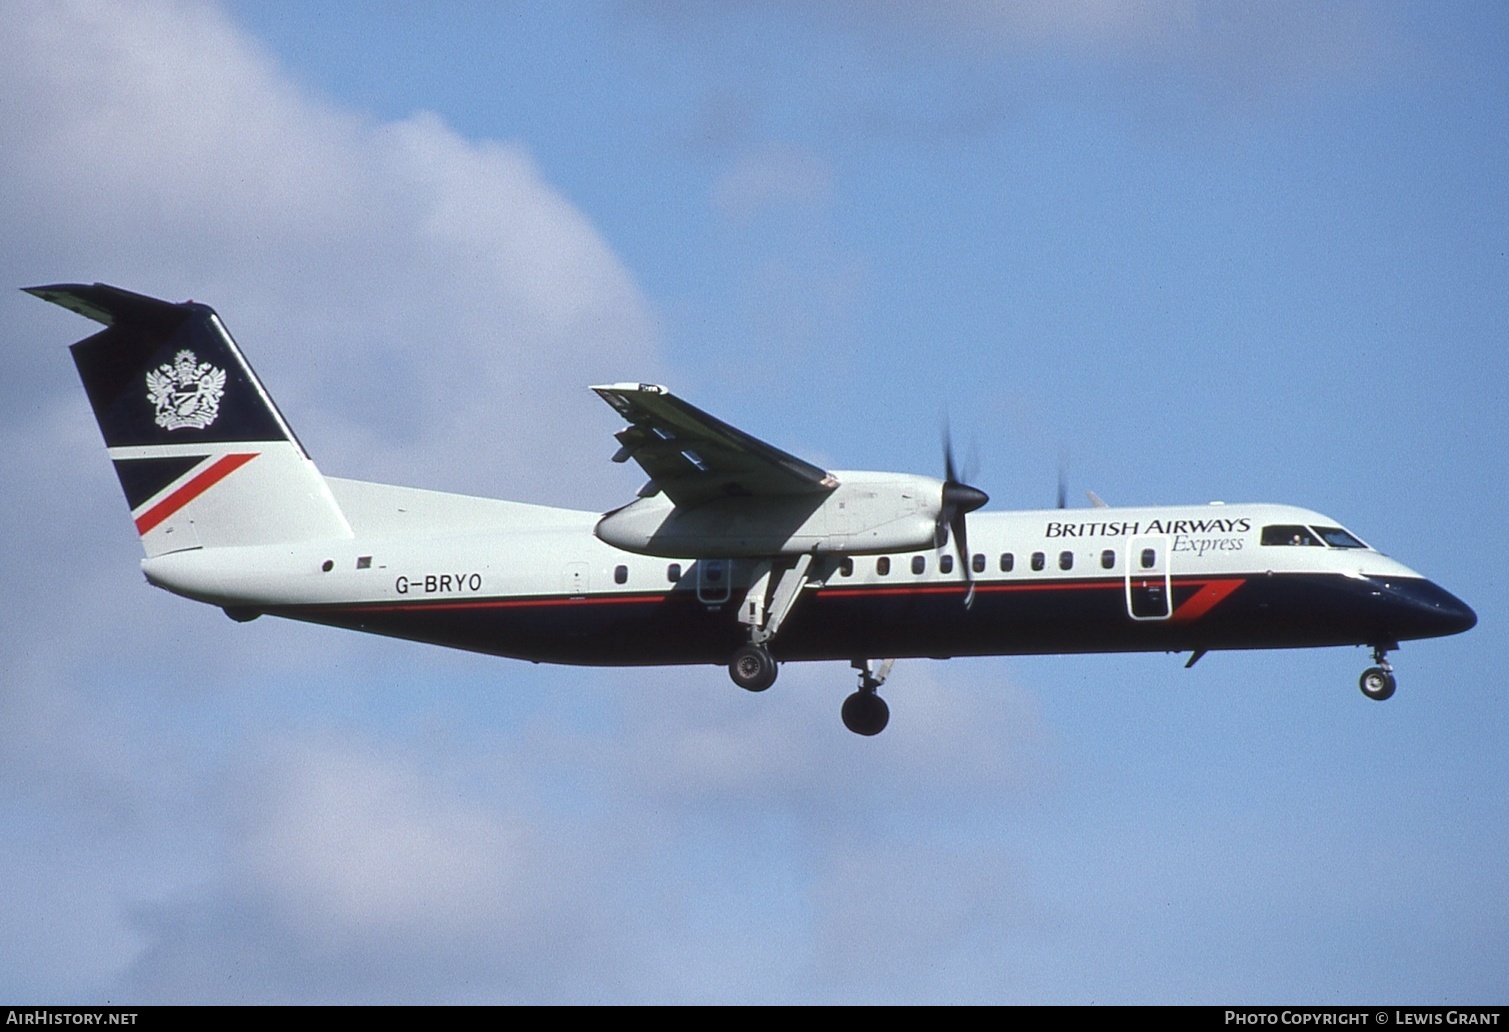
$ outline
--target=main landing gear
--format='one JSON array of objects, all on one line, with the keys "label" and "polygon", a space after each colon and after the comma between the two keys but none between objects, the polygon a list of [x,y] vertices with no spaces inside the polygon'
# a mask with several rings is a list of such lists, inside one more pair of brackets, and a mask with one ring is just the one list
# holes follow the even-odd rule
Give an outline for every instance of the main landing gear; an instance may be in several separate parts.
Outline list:
[{"label": "main landing gear", "polygon": [[763,644],[751,643],[740,647],[734,654],[729,664],[730,677],[739,687],[752,692],[761,692],[769,688],[776,680],[778,669],[775,660]]},{"label": "main landing gear", "polygon": [[740,605],[738,619],[748,629],[749,641],[734,652],[729,663],[729,675],[736,685],[751,692],[760,692],[769,688],[776,679],[779,669],[766,644],[774,638],[807,584],[812,559],[811,555],[803,555],[789,561],[760,563],[756,566],[755,575]]},{"label": "main landing gear", "polygon": [[[740,604],[738,620],[748,628],[749,641],[735,650],[728,664],[729,674],[735,684],[749,692],[763,692],[777,679],[778,667],[768,647],[808,584],[812,557],[804,554],[792,560],[763,562],[757,565],[749,588]],[[854,660],[853,665],[860,675],[859,689],[845,700],[841,712],[844,725],[854,733],[866,736],[878,735],[889,723],[889,708],[877,692],[891,670],[894,660]]]},{"label": "main landing gear", "polygon": [[1375,701],[1383,701],[1388,699],[1395,693],[1396,683],[1392,668],[1386,657],[1391,646],[1378,645],[1373,648],[1373,658],[1376,665],[1364,671],[1359,680],[1359,686],[1364,695]]}]

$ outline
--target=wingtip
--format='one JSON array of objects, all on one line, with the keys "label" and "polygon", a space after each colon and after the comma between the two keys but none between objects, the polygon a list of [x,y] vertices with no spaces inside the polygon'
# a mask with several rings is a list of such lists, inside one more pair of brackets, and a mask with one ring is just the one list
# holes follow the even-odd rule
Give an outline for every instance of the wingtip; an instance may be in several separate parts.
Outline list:
[{"label": "wingtip", "polygon": [[602,395],[613,393],[645,393],[661,395],[670,394],[669,390],[663,385],[629,382],[598,385],[592,385],[589,389]]}]

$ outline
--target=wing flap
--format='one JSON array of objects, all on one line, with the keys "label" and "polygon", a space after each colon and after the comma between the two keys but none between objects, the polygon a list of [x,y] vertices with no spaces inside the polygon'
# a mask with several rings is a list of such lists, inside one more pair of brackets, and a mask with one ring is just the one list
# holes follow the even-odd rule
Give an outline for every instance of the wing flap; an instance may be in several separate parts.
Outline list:
[{"label": "wing flap", "polygon": [[613,458],[619,463],[633,458],[651,478],[641,495],[663,491],[676,505],[691,507],[716,497],[790,495],[833,491],[839,483],[829,472],[764,442],[683,401],[659,385],[629,383],[597,386],[592,388],[631,424],[615,435],[621,446]]}]

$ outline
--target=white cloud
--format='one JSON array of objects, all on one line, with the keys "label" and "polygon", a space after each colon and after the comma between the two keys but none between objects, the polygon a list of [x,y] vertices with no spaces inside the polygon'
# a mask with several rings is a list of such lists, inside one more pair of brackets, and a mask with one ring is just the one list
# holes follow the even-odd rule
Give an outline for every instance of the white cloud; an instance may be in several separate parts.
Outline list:
[{"label": "white cloud", "polygon": [[[606,507],[633,488],[579,474],[601,471],[615,419],[583,387],[600,379],[650,378],[660,363],[652,315],[636,284],[586,216],[556,191],[523,145],[464,139],[429,113],[383,123],[308,94],[208,2],[8,3],[0,14],[8,49],[0,68],[0,278],[13,286],[95,279],[174,299],[193,296],[218,308],[325,471],[504,496]],[[496,930],[526,925],[546,942],[582,938],[575,903],[553,892],[571,866],[519,813],[465,797],[361,740],[275,748],[308,700],[340,695],[342,657],[386,654],[369,640],[268,621],[235,630],[218,614],[142,586],[130,521],[63,346],[97,327],[10,289],[0,295],[0,478],[15,501],[0,518],[8,590],[0,604],[0,744],[7,884],[53,888],[27,919],[47,926],[46,906],[77,899],[101,933],[71,971],[56,966],[80,942],[78,914],[50,922],[62,938],[27,951],[33,967],[3,980],[63,1000],[129,987],[146,998],[224,999],[224,964],[249,963],[229,997],[307,999],[381,990],[394,968],[384,945],[396,937],[406,958],[457,960],[441,941],[486,942],[521,965],[531,956]],[[366,965],[285,963],[278,945],[319,954],[371,953]],[[45,863],[50,850],[113,862]]]},{"label": "white cloud", "polygon": [[[201,3],[76,2],[8,4],[2,16],[9,47],[0,73],[0,270],[12,285],[99,279],[171,298],[193,296],[217,305],[326,471],[489,493],[592,503],[587,479],[561,473],[601,459],[613,421],[562,420],[561,412],[596,411],[586,381],[658,364],[651,317],[631,278],[585,217],[547,183],[524,147],[463,139],[430,114],[385,124],[336,107],[303,91],[214,7]],[[7,579],[28,589],[3,596],[5,757],[63,780],[65,768],[107,786],[127,763],[117,745],[101,746],[93,721],[76,719],[120,704],[97,678],[122,664],[136,683],[211,690],[237,677],[236,654],[320,666],[294,628],[227,635],[215,615],[142,588],[129,517],[62,345],[94,331],[94,325],[9,289],[0,296],[5,348],[0,348],[0,475],[17,504],[2,515]],[[338,654],[350,638],[327,634],[322,652]]]},{"label": "white cloud", "polygon": [[440,748],[435,741],[300,730],[267,738],[212,778],[219,805],[197,810],[202,833],[218,845],[189,878],[136,895],[127,911],[128,928],[143,944],[115,976],[118,995],[162,1002],[483,1002],[590,998],[600,989],[583,980],[584,971],[609,969],[621,942],[605,933],[603,891],[614,879],[595,872],[569,830],[576,816],[545,805],[528,777],[517,777],[472,739]]},{"label": "white cloud", "polygon": [[288,920],[309,932],[337,928],[339,934],[448,938],[516,917],[511,911],[528,903],[531,895],[520,891],[529,859],[536,854],[527,820],[497,814],[457,793],[455,786],[434,783],[408,762],[367,752],[353,743],[304,743],[273,758],[267,765],[268,778],[238,857],[252,882],[277,901]]},{"label": "white cloud", "polygon": [[1024,887],[1017,847],[955,842],[960,820],[998,822],[1036,794],[1039,728],[1016,688],[937,684],[925,664],[906,664],[891,699],[901,722],[880,740],[861,740],[841,729],[836,711],[851,679],[839,664],[789,668],[765,696],[739,694],[709,670],[665,671],[586,693],[585,706],[611,711],[610,699],[623,698],[626,718],[600,730],[550,713],[512,730],[476,730],[436,715],[420,734],[279,733],[202,782],[223,801],[202,814],[219,854],[193,878],[151,893],[133,908],[126,930],[146,943],[124,979],[127,996],[154,1000],[439,1001],[694,1001],[904,998],[916,990],[939,995],[977,971],[939,966],[963,948],[1020,924]]},{"label": "white cloud", "polygon": [[[0,174],[8,184],[0,225],[13,246],[0,265],[15,282],[96,278],[174,298],[189,296],[216,305],[327,472],[420,479],[431,485],[605,506],[617,498],[576,486],[589,478],[571,475],[600,460],[612,421],[583,388],[600,377],[648,379],[658,366],[652,317],[631,278],[586,218],[550,186],[527,151],[518,145],[464,140],[430,113],[379,123],[306,95],[215,9],[201,4],[78,4],[25,4],[7,9],[13,53],[0,71]],[[88,333],[88,325],[66,316],[45,324],[57,336]]]},{"label": "white cloud", "polygon": [[[1052,779],[1049,742],[1031,695],[1012,683],[978,684],[980,671],[1001,665],[961,663],[948,669],[923,661],[904,661],[897,666],[883,691],[893,714],[881,748],[844,730],[838,716],[841,702],[857,683],[857,675],[842,664],[785,664],[773,692],[781,705],[773,707],[763,697],[715,696],[696,709],[653,703],[627,717],[633,734],[624,741],[623,771],[632,774],[634,789],[680,807],[737,807],[743,812],[782,812],[820,829],[830,829],[878,804],[875,793],[883,791],[886,803],[936,813],[949,811],[965,799],[1018,800],[1029,797]],[[679,693],[695,693],[712,671],[691,668]]]}]

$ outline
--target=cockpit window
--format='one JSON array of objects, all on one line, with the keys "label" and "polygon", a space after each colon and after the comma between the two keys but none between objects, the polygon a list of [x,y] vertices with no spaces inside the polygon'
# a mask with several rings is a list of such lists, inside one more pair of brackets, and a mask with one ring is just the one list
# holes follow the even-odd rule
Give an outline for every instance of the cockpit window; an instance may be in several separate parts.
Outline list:
[{"label": "cockpit window", "polygon": [[1322,542],[1304,525],[1270,525],[1262,528],[1261,545],[1322,546]]},{"label": "cockpit window", "polygon": [[1337,527],[1316,526],[1314,530],[1329,546],[1339,548],[1366,548],[1367,546],[1344,529]]}]

